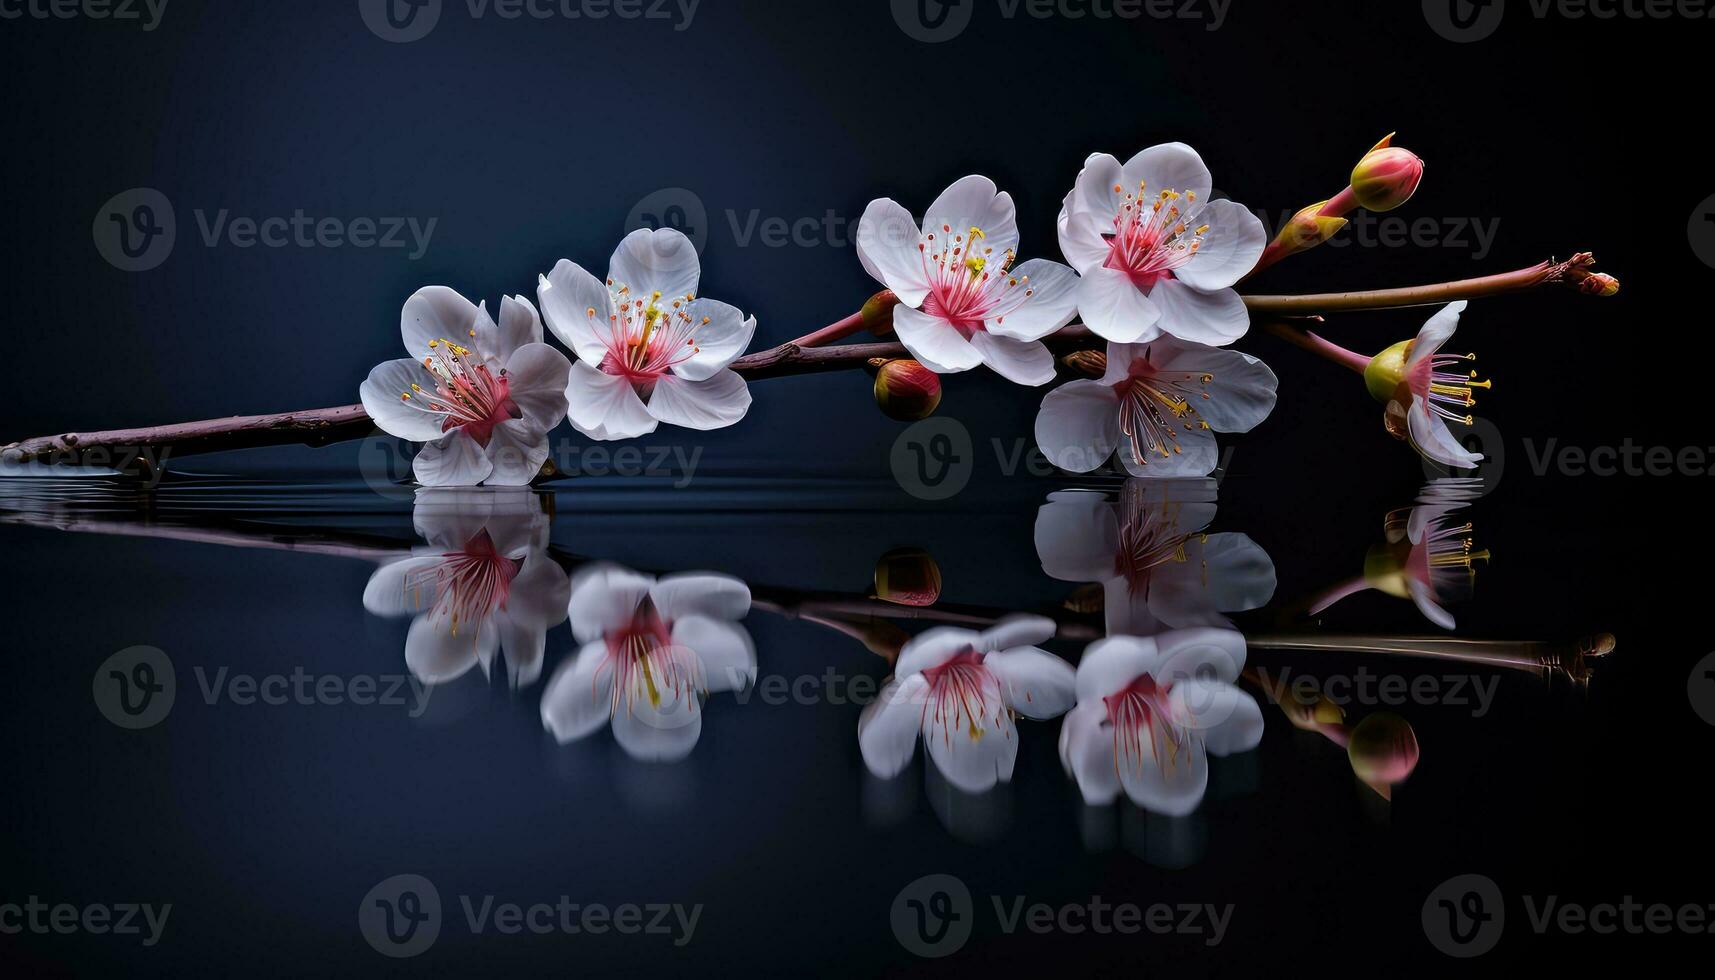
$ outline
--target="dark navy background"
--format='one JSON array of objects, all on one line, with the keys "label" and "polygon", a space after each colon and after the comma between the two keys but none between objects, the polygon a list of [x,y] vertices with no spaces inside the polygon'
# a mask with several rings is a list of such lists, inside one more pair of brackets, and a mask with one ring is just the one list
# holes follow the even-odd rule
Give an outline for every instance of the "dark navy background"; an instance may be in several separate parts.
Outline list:
[{"label": "dark navy background", "polygon": [[[417,286],[442,282],[493,304],[566,256],[600,272],[636,203],[665,188],[688,187],[709,212],[703,291],[759,316],[758,349],[845,316],[875,289],[848,246],[739,247],[727,218],[855,218],[872,196],[891,195],[918,213],[956,176],[987,172],[1019,201],[1024,256],[1059,257],[1052,220],[1084,157],[1182,138],[1204,154],[1221,192],[1276,214],[1336,193],[1360,153],[1390,129],[1430,164],[1404,218],[1500,220],[1494,252],[1475,263],[1470,248],[1328,248],[1284,262],[1246,288],[1284,292],[1410,284],[1504,270],[1590,248],[1625,287],[1613,301],[1555,293],[1474,304],[1460,332],[1497,384],[1478,409],[1503,433],[1505,479],[1474,509],[1481,542],[1498,556],[1458,615],[1468,636],[1561,638],[1612,629],[1621,648],[1587,695],[1508,679],[1493,716],[1414,710],[1425,761],[1388,812],[1355,783],[1341,753],[1274,714],[1259,753],[1224,767],[1198,822],[1207,847],[1188,871],[1150,864],[1142,815],[1127,846],[1090,854],[1053,746],[1059,723],[1025,725],[1009,825],[996,843],[959,841],[919,794],[898,826],[868,816],[852,707],[739,705],[717,696],[690,765],[641,776],[604,734],[562,750],[540,730],[535,688],[514,698],[471,682],[436,725],[381,711],[180,708],[163,727],[132,737],[101,720],[88,699],[91,671],[114,650],[145,642],[171,651],[191,696],[190,667],[353,673],[401,672],[404,627],[362,612],[363,561],[0,527],[12,683],[0,686],[5,827],[0,899],[174,902],[163,947],[147,951],[90,937],[0,936],[5,974],[539,974],[728,968],[769,975],[930,971],[893,942],[886,907],[910,879],[943,870],[968,881],[988,922],[952,969],[1445,973],[1416,920],[1424,894],[1453,873],[1486,872],[1508,890],[1591,901],[1711,902],[1701,795],[1710,732],[1686,706],[1686,671],[1705,652],[1707,478],[1534,475],[1529,455],[1546,444],[1707,446],[1698,292],[1715,276],[1688,245],[1686,224],[1714,186],[1687,130],[1701,112],[1708,23],[1536,20],[1517,2],[1494,38],[1456,46],[1433,33],[1415,2],[1235,3],[1219,32],[1196,22],[1004,19],[985,2],[956,41],[925,46],[900,31],[886,3],[701,3],[687,31],[662,21],[474,20],[454,1],[425,40],[390,45],[365,28],[354,0],[256,4],[172,0],[157,31],[110,21],[0,20],[5,99],[0,294],[10,312],[0,437],[349,403],[372,364],[398,355],[398,306]],[[891,483],[887,452],[901,428],[874,411],[863,375],[760,382],[750,417],[719,434],[666,433],[718,477],[816,480],[629,490],[575,483],[560,491],[555,540],[572,551],[652,568],[717,568],[772,585],[860,592],[882,550],[918,544],[942,561],[951,602],[1033,608],[1066,596],[1036,565],[1029,530],[1049,480],[1003,482],[996,459],[979,453],[975,488],[945,505],[918,503]],[[1356,572],[1388,509],[1409,503],[1424,474],[1353,377],[1257,335],[1240,343],[1282,375],[1280,409],[1235,449],[1217,529],[1249,532],[1274,556],[1284,602]],[[431,954],[400,964],[376,956],[356,932],[355,904],[376,880],[413,870],[437,881],[453,921],[459,892],[518,900],[707,902],[689,950],[611,938],[469,938],[450,926]],[[1061,901],[1236,902],[1230,940],[997,935],[985,895]],[[239,215],[436,218],[429,251],[203,247],[193,210]],[[121,273],[97,254],[90,227],[105,200],[134,186],[160,189],[177,208],[178,246],[156,270]],[[1709,937],[1531,937],[1517,902],[1495,961],[1540,966],[1704,951]],[[749,618],[765,673],[886,670],[853,642],[759,614]],[[949,381],[944,409],[985,445],[1027,436],[1040,396],[978,372]],[[360,489],[284,505],[263,492],[232,506],[262,519],[352,525],[409,542],[406,508]],[[360,452],[352,446],[195,461],[195,471],[354,475]],[[1426,310],[1338,317],[1327,333],[1366,351],[1413,335]],[[1341,629],[1428,630],[1405,605],[1369,596],[1341,609]],[[563,626],[550,637],[549,672],[572,644]],[[162,509],[124,504],[136,526]]]}]

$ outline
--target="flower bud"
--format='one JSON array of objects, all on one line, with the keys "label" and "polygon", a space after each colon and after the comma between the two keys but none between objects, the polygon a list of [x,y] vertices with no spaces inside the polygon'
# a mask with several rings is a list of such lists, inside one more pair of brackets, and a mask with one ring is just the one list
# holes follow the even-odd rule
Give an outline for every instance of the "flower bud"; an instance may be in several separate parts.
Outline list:
[{"label": "flower bud", "polygon": [[894,335],[893,320],[893,309],[899,302],[897,296],[890,290],[884,290],[873,295],[863,306],[860,312],[863,328],[875,337],[885,337]]},{"label": "flower bud", "polygon": [[1100,378],[1105,375],[1107,368],[1107,360],[1105,352],[1090,350],[1082,350],[1069,353],[1061,359],[1062,364],[1070,370],[1081,373],[1091,378]]},{"label": "flower bud", "polygon": [[1405,780],[1415,770],[1421,752],[1413,729],[1406,720],[1391,712],[1378,712],[1367,717],[1353,729],[1348,746],[1349,760],[1355,775],[1386,797],[1390,787]]},{"label": "flower bud", "polygon": [[877,372],[874,385],[874,395],[879,406],[885,415],[899,421],[916,421],[932,415],[940,403],[942,391],[939,376],[916,360],[898,359],[886,362]]},{"label": "flower bud", "polygon": [[1345,218],[1319,214],[1328,202],[1322,201],[1302,209],[1285,224],[1275,238],[1272,247],[1284,256],[1310,249],[1326,242],[1349,224]]},{"label": "flower bud", "polygon": [[1365,155],[1352,172],[1350,184],[1353,195],[1361,207],[1374,212],[1383,212],[1395,209],[1406,203],[1414,194],[1423,176],[1424,163],[1417,155],[1403,148],[1390,146],[1393,134],[1389,134]]},{"label": "flower bud", "polygon": [[887,552],[878,560],[874,574],[875,598],[897,604],[911,606],[929,606],[938,601],[942,586],[941,572],[931,555],[919,548],[900,548]]},{"label": "flower bud", "polygon": [[1580,291],[1588,295],[1593,295],[1603,297],[1610,297],[1617,294],[1620,290],[1620,284],[1616,277],[1603,273],[1592,273],[1583,279],[1579,284]]}]

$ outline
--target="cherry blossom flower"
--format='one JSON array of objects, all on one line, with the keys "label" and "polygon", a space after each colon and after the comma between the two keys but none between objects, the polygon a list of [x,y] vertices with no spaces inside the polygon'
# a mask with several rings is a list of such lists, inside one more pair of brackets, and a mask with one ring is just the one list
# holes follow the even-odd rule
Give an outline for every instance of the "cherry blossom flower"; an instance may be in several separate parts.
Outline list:
[{"label": "cherry blossom flower", "polygon": [[1054,636],[1054,622],[1040,616],[1014,616],[983,632],[949,627],[932,628],[916,637],[902,649],[894,675],[859,720],[859,744],[867,767],[877,776],[892,778],[909,764],[920,734],[930,759],[950,784],[968,793],[981,793],[1011,778],[1017,752],[1015,715],[1044,721],[1064,713],[1072,704],[1074,669],[1064,661],[1034,646]]},{"label": "cherry blossom flower", "polygon": [[891,199],[875,199],[867,207],[855,233],[858,254],[865,269],[900,299],[892,319],[897,336],[914,358],[938,374],[962,372],[983,364],[1016,383],[1039,386],[1054,378],[1053,358],[1040,339],[1068,324],[1074,316],[1077,278],[1070,268],[1048,260],[1034,259],[1015,265],[1019,237],[1013,200],[988,178],[974,174],[954,182],[927,210],[921,231],[909,211]]},{"label": "cherry blossom flower", "polygon": [[497,651],[503,653],[512,687],[526,687],[540,677],[547,631],[564,619],[569,588],[566,574],[547,553],[549,520],[536,494],[524,489],[463,490],[428,488],[419,491],[413,512],[416,531],[427,542],[407,558],[381,566],[370,578],[363,597],[365,609],[379,616],[414,616],[405,646],[405,660],[413,675],[428,684],[454,680],[479,664],[486,675]]},{"label": "cherry blossom flower", "polygon": [[1467,302],[1462,300],[1449,304],[1427,321],[1414,340],[1394,345],[1372,360],[1364,375],[1372,395],[1386,403],[1385,420],[1390,432],[1409,441],[1422,455],[1448,466],[1472,469],[1485,457],[1466,450],[1447,423],[1469,426],[1475,423],[1470,410],[1475,404],[1474,390],[1490,388],[1492,381],[1478,379],[1477,372],[1468,369],[1476,354],[1443,354],[1440,349],[1452,338]]},{"label": "cherry blossom flower", "polygon": [[424,445],[414,459],[413,473],[423,486],[527,485],[538,475],[549,450],[547,434],[565,414],[565,383],[570,366],[565,356],[543,341],[542,323],[535,308],[523,297],[503,298],[498,326],[486,311],[448,287],[434,285],[419,290],[404,303],[400,323],[408,357],[378,365],[360,387],[361,402],[378,427],[393,436]]},{"label": "cherry blossom flower", "polygon": [[1143,344],[1110,343],[1101,380],[1079,379],[1056,388],[1045,397],[1034,426],[1040,451],[1056,466],[1074,472],[1094,471],[1118,451],[1120,463],[1134,476],[1168,477],[1207,476],[1218,465],[1218,450],[1213,432],[1246,432],[1264,420],[1275,406],[1277,378],[1263,362],[1248,355],[1164,336]]},{"label": "cherry blossom flower", "polygon": [[1247,652],[1242,634],[1225,629],[1194,629],[1166,633],[1154,638],[1118,636],[1096,642],[1087,649],[1076,672],[1076,705],[1065,717],[1059,744],[1062,763],[1077,783],[1087,805],[1106,806],[1123,794],[1139,807],[1171,817],[1193,813],[1204,796],[1208,779],[1207,754],[1222,756],[1252,750],[1260,742],[1264,724],[1259,704],[1233,685],[1243,668]]},{"label": "cherry blossom flower", "polygon": [[1066,199],[1058,223],[1062,252],[1080,276],[1076,301],[1082,321],[1104,339],[1124,343],[1150,341],[1163,333],[1216,347],[1237,341],[1249,328],[1249,313],[1233,286],[1254,268],[1268,241],[1262,221],[1237,202],[1211,199],[1212,177],[1196,151],[1182,143],[1168,143],[1143,150],[1122,165],[1113,155],[1091,154]]},{"label": "cherry blossom flower", "polygon": [[1094,491],[1065,491],[1052,494],[1039,511],[1033,535],[1044,573],[1064,581],[1097,583],[1108,634],[1151,635],[1167,628],[1232,625],[1224,614],[1260,608],[1272,599],[1278,581],[1269,555],[1248,536],[1235,532],[1204,533],[1217,514],[1213,480],[1161,481],[1130,480],[1115,503]]},{"label": "cherry blossom flower", "polygon": [[710,692],[744,690],[755,677],[757,664],[752,639],[738,622],[750,611],[750,589],[737,579],[718,574],[688,573],[658,579],[615,566],[599,565],[580,571],[573,581],[568,609],[574,636],[582,646],[576,655],[555,671],[544,692],[541,707],[543,723],[561,744],[580,739],[609,723],[618,744],[631,757],[652,761],[675,761],[688,756],[701,736],[703,703]]},{"label": "cherry blossom flower", "polygon": [[537,294],[549,327],[576,355],[566,393],[571,424],[585,435],[598,440],[628,439],[652,432],[660,422],[701,430],[721,428],[741,420],[752,400],[744,380],[728,367],[749,346],[757,323],[733,306],[697,296],[701,265],[691,240],[674,229],[641,229],[626,236],[613,254],[605,283],[569,260],[561,260],[539,283]]}]

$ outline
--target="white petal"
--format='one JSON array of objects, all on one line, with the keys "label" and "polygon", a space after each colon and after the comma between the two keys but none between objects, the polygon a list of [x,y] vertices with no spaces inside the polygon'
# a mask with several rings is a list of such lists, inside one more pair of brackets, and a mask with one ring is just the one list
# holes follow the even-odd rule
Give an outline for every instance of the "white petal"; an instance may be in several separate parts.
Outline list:
[{"label": "white petal", "polygon": [[626,378],[601,372],[581,359],[571,365],[566,393],[569,420],[578,431],[591,438],[601,440],[625,439],[643,435],[655,430],[657,423]]},{"label": "white petal", "polygon": [[981,634],[976,631],[957,627],[944,626],[929,629],[915,636],[904,645],[895,664],[895,675],[903,679],[942,664],[959,653],[970,650],[977,650],[982,642]]},{"label": "white petal", "polygon": [[496,626],[499,633],[499,644],[506,665],[509,684],[512,689],[521,689],[531,686],[539,679],[544,661],[547,629],[541,627],[519,623],[508,617],[497,617]]},{"label": "white petal", "polygon": [[1456,628],[1456,620],[1447,610],[1437,603],[1433,590],[1426,583],[1416,580],[1410,580],[1407,585],[1413,603],[1426,618],[1445,630],[1452,630]]},{"label": "white petal", "polygon": [[685,647],[693,652],[701,666],[704,689],[711,692],[739,691],[749,686],[757,675],[757,660],[754,644],[747,631],[733,623],[692,614],[675,622],[672,631],[672,642]]},{"label": "white petal", "polygon": [[1154,640],[1142,637],[1112,636],[1089,645],[1076,668],[1075,691],[1078,703],[1097,703],[1130,685],[1133,680],[1154,670],[1160,663],[1160,655]]},{"label": "white petal", "polygon": [[434,380],[418,360],[401,359],[382,363],[375,367],[360,387],[360,398],[367,413],[379,428],[390,435],[418,443],[437,440],[443,436],[441,417],[424,411],[400,396],[411,392],[413,400],[422,405],[423,396],[411,391],[412,383],[430,387]]},{"label": "white petal", "polygon": [[504,296],[501,302],[499,320],[489,337],[482,337],[483,328],[478,329],[483,351],[503,363],[509,360],[516,351],[526,345],[543,343],[544,337],[542,321],[534,305],[524,296]]},{"label": "white petal", "polygon": [[1243,635],[1236,630],[1210,627],[1174,630],[1155,636],[1158,661],[1149,671],[1162,685],[1173,684],[1199,677],[1216,679],[1230,684],[1237,681],[1246,662],[1247,646]]},{"label": "white petal", "polygon": [[572,363],[560,351],[545,343],[536,342],[520,346],[511,356],[505,366],[510,396],[522,412],[522,421],[543,432],[550,431],[565,418],[567,410],[566,393]]},{"label": "white petal", "polygon": [[1432,316],[1420,330],[1407,360],[1409,366],[1435,354],[1455,332],[1461,315],[1468,305],[1467,301],[1461,300],[1449,304]]},{"label": "white petal", "polygon": [[1276,585],[1275,569],[1267,553],[1245,534],[1221,533],[1187,541],[1185,561],[1157,566],[1150,580],[1149,604],[1154,615],[1171,627],[1224,626],[1229,623],[1221,613],[1258,609],[1272,598]]},{"label": "white petal", "polygon": [[466,343],[480,316],[478,307],[453,289],[445,286],[429,286],[420,289],[407,299],[401,311],[402,338],[407,352],[420,361],[431,354],[430,341],[449,340]]},{"label": "white petal", "polygon": [[710,430],[732,425],[744,417],[752,401],[746,382],[736,372],[722,368],[706,380],[694,381],[669,375],[658,378],[646,406],[650,415],[662,422],[698,430]]},{"label": "white petal", "polygon": [[899,774],[910,762],[920,730],[921,721],[928,701],[929,684],[919,673],[900,680],[891,680],[883,687],[875,701],[865,707],[860,717],[858,729],[858,742],[866,767],[879,778],[891,778]]},{"label": "white petal", "polygon": [[1053,638],[1058,628],[1052,619],[1040,615],[1016,613],[1004,617],[989,628],[980,632],[974,642],[976,650],[987,653],[1043,643]]},{"label": "white petal", "polygon": [[1194,192],[1198,202],[1208,201],[1212,187],[1212,177],[1209,170],[1195,150],[1180,141],[1151,147],[1138,153],[1123,165],[1121,181],[1127,193],[1137,193],[1141,184],[1145,185],[1146,198],[1153,198],[1165,190],[1173,190],[1183,194]]},{"label": "white petal", "polygon": [[[1160,334],[1163,312],[1154,299],[1137,286],[1127,274],[1118,270],[1098,266],[1083,271],[1077,287],[1077,300],[1080,317],[1093,333],[1110,341],[1128,343],[1150,341]],[[1157,284],[1155,292],[1159,291],[1164,282]]]},{"label": "white petal", "polygon": [[895,331],[900,341],[916,359],[938,374],[956,373],[972,369],[983,362],[982,354],[947,321],[904,305],[895,307],[893,317]]},{"label": "white petal", "polygon": [[988,655],[983,663],[999,680],[1007,704],[1017,713],[1033,719],[1044,720],[1057,717],[1070,709],[1074,702],[1074,668],[1062,659],[1034,647],[1021,647]]},{"label": "white petal", "polygon": [[522,566],[511,582],[511,590],[502,608],[508,617],[521,624],[545,629],[555,626],[567,618],[569,597],[569,581],[566,572],[542,550],[531,550],[525,554]]},{"label": "white petal", "polygon": [[632,297],[646,300],[654,292],[660,292],[664,298],[680,298],[697,293],[700,276],[700,261],[693,243],[682,233],[673,228],[653,229],[643,228],[629,233],[616,249],[610,261],[609,278],[618,286],[629,286]]},{"label": "white petal", "polygon": [[1057,467],[1073,472],[1091,472],[1112,457],[1120,442],[1119,403],[1113,388],[1092,380],[1075,380],[1050,391],[1045,397],[1036,419],[1034,429],[1035,439],[1044,456]]},{"label": "white petal", "polygon": [[1195,679],[1176,684],[1168,696],[1168,714],[1173,723],[1198,735],[1207,751],[1217,756],[1224,756],[1253,749],[1260,743],[1264,729],[1264,719],[1259,705],[1251,696],[1226,682],[1206,679]]},{"label": "white petal", "polygon": [[986,329],[993,335],[1027,341],[1038,340],[1066,326],[1077,314],[1077,275],[1070,267],[1043,259],[1032,259],[1019,265],[1009,272],[1009,276],[1023,280],[1028,276],[1028,283],[1020,288],[1028,289],[1030,294],[1019,308],[999,320],[986,321]]},{"label": "white petal", "polygon": [[1122,443],[1117,455],[1125,469],[1133,476],[1151,478],[1177,478],[1206,476],[1214,470],[1219,463],[1217,442],[1212,432],[1194,425],[1188,429],[1182,426],[1176,432],[1179,452],[1173,452],[1170,447],[1166,456],[1146,451],[1144,460],[1139,463],[1129,444]]},{"label": "white petal", "polygon": [[1085,215],[1096,219],[1098,231],[1110,231],[1112,220],[1119,215],[1127,191],[1136,192],[1135,187],[1115,191],[1116,185],[1121,185],[1124,178],[1122,164],[1110,154],[1098,153],[1088,157],[1074,184],[1073,190],[1066,200],[1064,207],[1070,218]]},{"label": "white petal", "polygon": [[1157,282],[1150,297],[1160,310],[1159,330],[1181,339],[1213,346],[1223,346],[1239,339],[1248,331],[1250,323],[1249,313],[1238,293],[1231,289],[1202,292],[1174,278]]},{"label": "white petal", "polygon": [[604,283],[575,263],[561,259],[547,276],[539,277],[538,298],[550,330],[583,361],[593,367],[598,367],[608,353],[612,330],[610,318],[613,314],[612,294]]},{"label": "white petal", "polygon": [[980,253],[989,249],[996,258],[1016,248],[1019,240],[1014,203],[1008,193],[998,191],[993,181],[982,175],[970,175],[960,179],[946,189],[925,212],[923,231],[936,236],[943,245],[949,240],[969,236],[972,228],[981,229],[984,237],[967,243],[969,250]]},{"label": "white petal", "polygon": [[983,363],[1006,379],[1018,384],[1037,386],[1051,381],[1056,376],[1053,356],[1041,341],[1024,341],[993,335],[982,330],[972,334],[970,342],[982,357]]},{"label": "white petal", "polygon": [[1139,732],[1139,747],[1134,752],[1116,753],[1116,763],[1121,783],[1129,799],[1149,811],[1169,816],[1185,816],[1196,810],[1206,791],[1208,775],[1206,752],[1200,742],[1193,738],[1168,744],[1158,727],[1152,730],[1146,727]]},{"label": "white petal", "polygon": [[425,683],[443,683],[460,677],[478,663],[491,657],[498,645],[498,634],[491,618],[485,618],[476,623],[460,623],[456,634],[452,629],[450,617],[425,614],[413,621],[408,634],[405,651],[406,664],[414,676]]},{"label": "white petal", "polygon": [[[754,317],[745,318],[737,308],[715,300],[697,299],[685,311],[697,324],[693,333],[698,349],[690,358],[673,367],[674,373],[687,380],[700,381],[709,378],[741,356],[751,343],[757,323]],[[710,323],[699,324],[705,316]]]},{"label": "white petal", "polygon": [[1035,544],[1044,572],[1055,579],[1073,582],[1098,582],[1114,574],[1119,535],[1116,511],[1098,492],[1059,495],[1039,509],[1034,530]]},{"label": "white petal", "polygon": [[413,473],[418,483],[424,486],[477,486],[488,478],[492,471],[493,465],[480,445],[461,429],[454,431],[437,441],[425,444],[413,460]]},{"label": "white petal", "polygon": [[689,756],[699,739],[702,725],[702,711],[696,697],[668,699],[657,706],[645,699],[635,699],[628,708],[623,707],[613,717],[613,731],[617,744],[633,759],[650,762],[676,762]]},{"label": "white petal", "polygon": [[1106,235],[1114,232],[1114,214],[1097,215],[1090,212],[1063,211],[1058,222],[1058,237],[1062,253],[1068,262],[1079,274],[1086,275],[1094,269],[1101,268],[1111,255],[1111,247]]},{"label": "white petal", "polygon": [[1222,199],[1209,202],[1195,219],[1209,227],[1194,258],[1174,271],[1177,278],[1196,288],[1206,291],[1228,288],[1234,285],[1254,268],[1267,243],[1267,233],[1261,220],[1248,209],[1234,201]]},{"label": "white petal", "polygon": [[1106,720],[1106,711],[1099,702],[1081,703],[1067,715],[1062,727],[1060,750],[1062,764],[1077,783],[1086,804],[1093,806],[1104,806],[1113,803],[1121,790],[1115,766],[1112,731],[1101,724]]},{"label": "white petal", "polygon": [[1236,351],[1189,342],[1167,335],[1149,345],[1148,360],[1158,371],[1213,375],[1213,380],[1204,388],[1210,397],[1195,401],[1193,407],[1217,432],[1245,432],[1266,419],[1275,406],[1278,381],[1274,373],[1259,359]]},{"label": "white petal", "polygon": [[1011,778],[1017,754],[1017,731],[1002,698],[998,681],[990,676],[984,678],[981,693],[956,705],[931,705],[923,724],[923,737],[927,754],[940,772],[953,786],[970,793],[981,793]]},{"label": "white petal", "polygon": [[608,722],[611,716],[614,673],[608,664],[606,646],[599,640],[584,645],[578,653],[557,668],[543,691],[540,710],[544,727],[562,744],[587,736]]},{"label": "white petal", "polygon": [[739,620],[749,613],[751,602],[751,592],[744,582],[730,576],[713,573],[680,573],[662,578],[652,586],[649,593],[652,601],[663,618],[669,621],[692,615],[700,615],[718,619]]},{"label": "white petal", "polygon": [[608,564],[597,564],[580,569],[572,578],[568,607],[568,615],[574,636],[579,643],[587,643],[629,624],[643,600],[648,596],[655,580],[649,576]]},{"label": "white petal", "polygon": [[1471,469],[1483,460],[1482,454],[1471,453],[1455,438],[1444,421],[1438,416],[1431,415],[1424,400],[1413,397],[1407,414],[1409,431],[1412,442],[1425,456],[1449,466]]},{"label": "white petal", "polygon": [[520,420],[503,422],[495,427],[484,450],[493,468],[485,481],[489,485],[518,487],[527,486],[541,474],[541,468],[549,453],[549,440],[545,433]]},{"label": "white petal", "polygon": [[436,595],[410,585],[415,577],[428,573],[444,560],[436,555],[407,558],[382,565],[372,574],[366,586],[362,601],[366,611],[377,616],[415,615],[424,612],[433,605]]},{"label": "white petal", "polygon": [[871,201],[860,219],[855,233],[856,247],[861,264],[871,276],[896,294],[904,308],[919,306],[929,291],[929,282],[925,272],[921,233],[910,213],[895,201],[883,198]]}]

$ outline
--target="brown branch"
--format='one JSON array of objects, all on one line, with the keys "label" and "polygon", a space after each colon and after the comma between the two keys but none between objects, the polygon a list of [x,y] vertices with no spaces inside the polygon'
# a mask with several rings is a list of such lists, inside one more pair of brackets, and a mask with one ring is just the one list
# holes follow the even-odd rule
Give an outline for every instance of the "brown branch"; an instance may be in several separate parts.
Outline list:
[{"label": "brown branch", "polygon": [[[330,408],[261,415],[237,416],[186,423],[36,437],[0,447],[0,464],[50,463],[101,467],[146,477],[153,475],[171,458],[242,449],[298,444],[317,446],[365,438],[375,429],[361,403]],[[749,381],[864,367],[870,359],[907,357],[902,344],[879,343],[807,349],[789,343],[738,359],[731,367]]]},{"label": "brown branch", "polygon": [[1252,313],[1298,316],[1341,311],[1371,310],[1441,304],[1461,299],[1475,299],[1555,285],[1567,287],[1589,295],[1610,296],[1618,292],[1619,284],[1613,277],[1592,271],[1595,260],[1591,253],[1581,252],[1562,262],[1549,261],[1511,272],[1463,280],[1421,286],[1352,292],[1294,295],[1247,295],[1242,298]]}]

